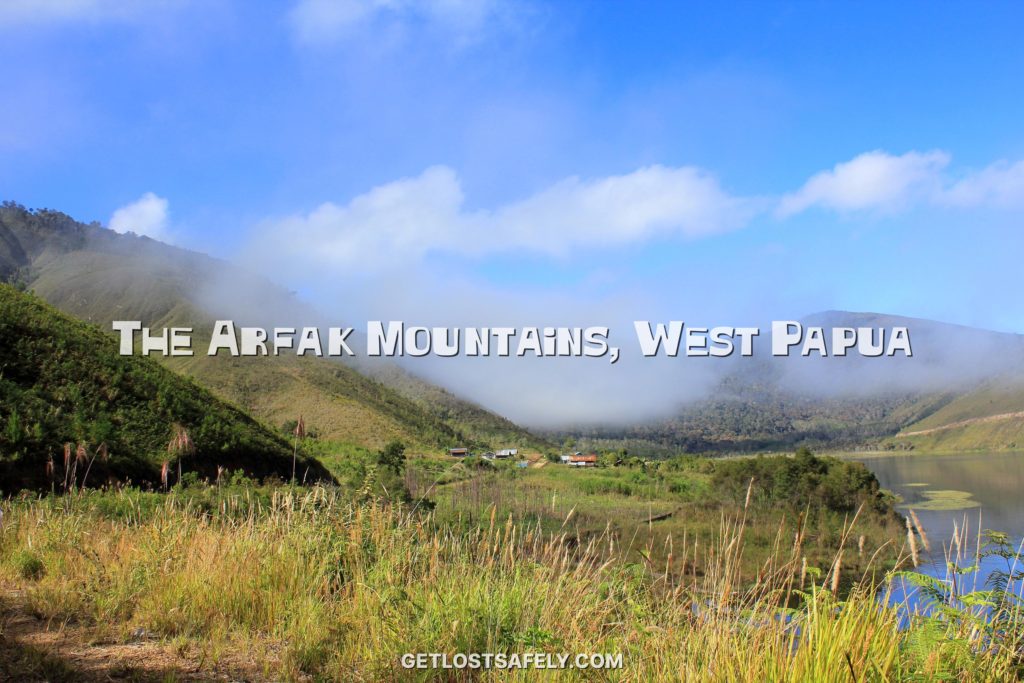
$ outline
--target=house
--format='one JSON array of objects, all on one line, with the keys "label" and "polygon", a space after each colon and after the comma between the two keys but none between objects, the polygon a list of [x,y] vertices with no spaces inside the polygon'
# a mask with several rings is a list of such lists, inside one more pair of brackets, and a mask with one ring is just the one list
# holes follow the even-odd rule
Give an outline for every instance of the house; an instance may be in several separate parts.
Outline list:
[{"label": "house", "polygon": [[469,455],[469,449],[464,447],[458,447],[454,448],[449,448],[449,455],[455,457],[465,457]]},{"label": "house", "polygon": [[497,451],[496,454],[497,458],[513,457],[518,455],[518,449],[512,448],[508,449],[502,449]]},{"label": "house", "polygon": [[580,452],[575,452],[570,454],[565,454],[559,455],[559,461],[563,464],[570,464],[572,458],[584,455]]},{"label": "house", "polygon": [[596,466],[599,457],[595,454],[581,455],[579,454],[575,454],[570,457],[568,463],[570,466],[585,467],[592,467]]}]

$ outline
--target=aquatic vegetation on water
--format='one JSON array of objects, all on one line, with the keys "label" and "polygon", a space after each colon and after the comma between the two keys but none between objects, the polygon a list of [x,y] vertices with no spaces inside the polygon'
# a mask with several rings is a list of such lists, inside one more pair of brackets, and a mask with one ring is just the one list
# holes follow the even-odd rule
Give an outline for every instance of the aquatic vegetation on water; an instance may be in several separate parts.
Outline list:
[{"label": "aquatic vegetation on water", "polygon": [[949,490],[927,490],[921,492],[922,501],[911,503],[904,503],[899,507],[931,511],[953,511],[979,507],[980,503],[972,498],[972,493],[967,491]]}]

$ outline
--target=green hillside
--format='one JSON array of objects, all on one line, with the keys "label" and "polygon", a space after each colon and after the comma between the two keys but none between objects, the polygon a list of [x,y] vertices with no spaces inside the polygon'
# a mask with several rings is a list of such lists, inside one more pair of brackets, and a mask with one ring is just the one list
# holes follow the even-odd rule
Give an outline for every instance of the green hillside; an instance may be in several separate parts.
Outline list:
[{"label": "green hillside", "polygon": [[[315,324],[321,317],[284,289],[259,276],[220,260],[131,234],[120,235],[95,224],[83,224],[57,211],[31,211],[7,201],[0,208],[0,277],[20,283],[62,310],[106,328],[114,319],[136,319],[153,328],[175,325],[196,327],[195,348],[203,347],[202,333],[218,317],[253,324]],[[162,359],[168,366],[189,376],[222,398],[235,403],[275,428],[301,415],[323,439],[374,450],[396,438],[418,449],[438,450],[456,443],[493,447],[547,448],[547,443],[505,419],[415,377],[396,366],[380,367],[371,377],[337,360],[283,356],[255,359],[210,358],[199,354],[190,359]],[[242,294],[215,299],[209,294],[226,289]]]},{"label": "green hillside", "polygon": [[[276,474],[286,479],[292,475],[292,449],[287,440],[267,429],[240,410],[214,397],[207,391],[149,359],[120,356],[116,340],[99,329],[61,313],[38,298],[0,284],[0,489],[7,493],[23,488],[61,488],[68,479],[65,467],[65,444],[71,444],[72,460],[83,451],[74,478],[79,484],[101,484],[111,478],[158,484],[162,462],[170,460],[175,480],[180,459],[181,469],[214,477],[219,466],[261,477]],[[316,460],[299,457],[298,473],[314,479],[330,477]],[[190,437],[193,446],[168,454],[168,444],[182,427]],[[48,473],[47,462],[53,458],[53,470]],[[87,468],[90,478],[83,482]]]},{"label": "green hillside", "polygon": [[249,358],[234,358],[222,355],[213,357],[198,352],[194,357],[165,359],[169,367],[196,380],[218,395],[226,398],[272,425],[279,426],[302,415],[306,424],[319,438],[350,446],[378,449],[391,440],[400,440],[414,448],[435,450],[462,441],[465,437],[461,432],[412,401],[340,363],[317,358],[289,356]]},{"label": "green hillside", "polygon": [[1024,376],[1010,376],[995,380],[953,400],[935,412],[903,429],[892,442],[899,447],[920,450],[951,451],[1024,449]]},{"label": "green hillside", "polygon": [[440,417],[445,423],[457,425],[461,434],[471,443],[487,444],[496,448],[517,447],[541,451],[551,449],[553,445],[525,430],[508,419],[495,414],[476,404],[460,398],[443,388],[425,381],[391,364],[381,364],[366,371],[369,375],[416,404],[422,409]]}]

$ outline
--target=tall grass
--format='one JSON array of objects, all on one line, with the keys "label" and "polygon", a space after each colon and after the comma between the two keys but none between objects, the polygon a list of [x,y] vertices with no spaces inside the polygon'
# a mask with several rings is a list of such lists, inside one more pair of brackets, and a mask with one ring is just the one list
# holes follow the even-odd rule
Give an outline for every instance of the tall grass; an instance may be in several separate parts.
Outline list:
[{"label": "tall grass", "polygon": [[[622,652],[624,669],[604,672],[566,670],[548,673],[553,680],[826,681],[974,680],[1008,680],[1019,673],[1020,630],[1016,621],[954,610],[901,628],[901,607],[877,595],[886,577],[869,573],[852,578],[849,594],[837,596],[842,554],[825,570],[807,566],[800,539],[780,534],[754,582],[743,578],[745,510],[723,517],[715,542],[697,544],[684,536],[664,549],[665,563],[627,561],[615,533],[577,538],[568,519],[559,531],[493,514],[472,529],[438,520],[428,513],[374,502],[355,504],[334,489],[280,489],[268,497],[234,490],[200,504],[185,495],[86,492],[69,506],[53,497],[5,504],[0,543],[3,584],[22,590],[28,610],[57,623],[73,620],[94,626],[98,637],[128,640],[139,629],[201,649],[210,661],[235,648],[248,652],[258,671],[271,680],[298,679],[308,674],[334,680],[525,680],[531,672],[405,671],[398,660],[406,652]],[[955,649],[924,651],[924,631],[934,643],[956,642]],[[853,521],[843,531],[842,544],[858,547]]]}]

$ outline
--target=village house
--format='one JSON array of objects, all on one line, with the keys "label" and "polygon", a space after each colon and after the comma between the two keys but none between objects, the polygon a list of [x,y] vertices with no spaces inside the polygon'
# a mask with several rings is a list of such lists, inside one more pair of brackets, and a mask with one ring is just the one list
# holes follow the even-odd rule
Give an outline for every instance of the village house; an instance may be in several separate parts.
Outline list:
[{"label": "village house", "polygon": [[449,448],[449,455],[455,457],[465,457],[469,455],[469,449],[464,447]]},{"label": "village house", "polygon": [[560,460],[564,463],[570,466],[581,467],[593,467],[597,465],[598,460],[598,456],[595,454],[582,455],[584,454],[578,452],[567,456],[560,456]]},{"label": "village house", "polygon": [[502,449],[497,451],[495,455],[499,458],[513,457],[518,455],[518,449],[512,448],[508,449]]}]

